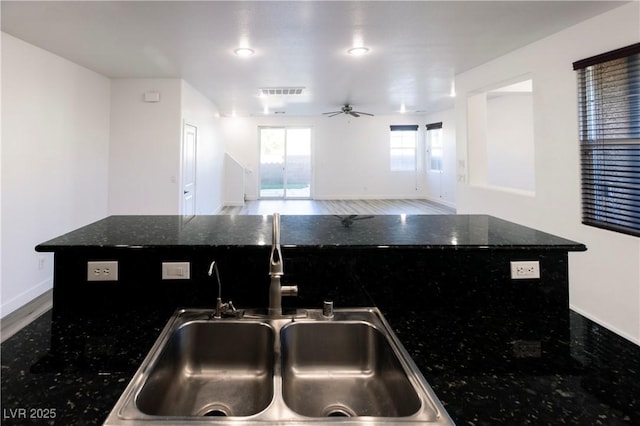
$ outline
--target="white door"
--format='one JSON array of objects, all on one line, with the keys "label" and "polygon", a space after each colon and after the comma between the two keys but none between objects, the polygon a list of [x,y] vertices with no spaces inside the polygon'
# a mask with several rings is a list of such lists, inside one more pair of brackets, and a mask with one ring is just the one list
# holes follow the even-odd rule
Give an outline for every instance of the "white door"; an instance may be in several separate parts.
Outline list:
[{"label": "white door", "polygon": [[195,215],[196,207],[196,161],[197,139],[197,129],[195,126],[185,123],[183,129],[182,154],[182,207],[181,205],[182,213],[186,221]]}]

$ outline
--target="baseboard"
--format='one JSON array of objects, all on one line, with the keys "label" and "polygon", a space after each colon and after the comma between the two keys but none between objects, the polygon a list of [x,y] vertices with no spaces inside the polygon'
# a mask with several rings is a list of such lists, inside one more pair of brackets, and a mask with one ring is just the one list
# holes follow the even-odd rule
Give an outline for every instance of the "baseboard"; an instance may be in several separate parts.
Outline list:
[{"label": "baseboard", "polygon": [[53,287],[53,277],[51,276],[18,295],[7,301],[4,301],[0,307],[0,316],[5,317],[38,297]]},{"label": "baseboard", "polygon": [[570,304],[570,309],[587,318],[594,322],[599,324],[614,333],[626,339],[635,344],[640,346],[640,341],[638,337],[631,336],[631,335],[618,329],[605,321],[603,321]]},{"label": "baseboard", "polygon": [[48,290],[11,312],[0,320],[0,342],[3,342],[15,334],[33,321],[52,308],[53,302],[53,289],[49,288]]},{"label": "baseboard", "polygon": [[455,210],[457,207],[456,203],[445,200],[440,198],[436,198],[428,196],[426,196],[422,198],[424,199],[431,202],[432,202],[446,206]]},{"label": "baseboard", "polygon": [[[242,207],[245,205],[244,201],[226,201],[223,203],[223,207]],[[221,209],[218,210],[222,210],[222,207]]]}]

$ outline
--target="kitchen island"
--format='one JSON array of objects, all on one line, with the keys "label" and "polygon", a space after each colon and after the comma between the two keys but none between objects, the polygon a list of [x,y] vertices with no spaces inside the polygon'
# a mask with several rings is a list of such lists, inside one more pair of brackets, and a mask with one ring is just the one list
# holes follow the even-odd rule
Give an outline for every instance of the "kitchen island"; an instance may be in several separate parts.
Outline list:
[{"label": "kitchen island", "polygon": [[[560,417],[583,425],[599,419],[605,424],[638,420],[638,381],[623,377],[639,370],[631,357],[637,348],[568,309],[568,252],[585,250],[584,245],[486,215],[389,215],[347,222],[335,216],[282,216],[281,241],[285,265],[284,284],[298,284],[300,296],[282,300],[290,307],[320,307],[324,299],[332,299],[337,307],[378,305],[457,424],[556,423]],[[212,259],[219,263],[223,300],[232,299],[237,307],[266,307],[268,292],[268,259],[271,241],[270,216],[197,216],[187,222],[180,216],[112,216],[39,245],[36,250],[55,252],[54,309],[2,345],[2,404],[5,409],[54,409],[52,424],[101,424],[170,316],[179,307],[214,308],[218,285],[206,274]],[[118,281],[88,281],[89,261],[118,261]],[[539,262],[540,278],[511,280],[511,261]],[[163,279],[162,262],[188,262],[188,275]],[[22,425],[13,410],[4,421]]]}]

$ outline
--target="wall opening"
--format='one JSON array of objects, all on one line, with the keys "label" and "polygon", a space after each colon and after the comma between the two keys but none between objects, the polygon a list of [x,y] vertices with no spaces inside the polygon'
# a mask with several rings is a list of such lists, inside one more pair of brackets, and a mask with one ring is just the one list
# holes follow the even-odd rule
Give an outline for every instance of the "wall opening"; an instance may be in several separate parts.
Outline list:
[{"label": "wall opening", "polygon": [[471,185],[535,193],[535,156],[533,102],[533,83],[531,79],[521,79],[521,80],[475,92],[469,96],[467,106],[468,110],[469,176]]}]

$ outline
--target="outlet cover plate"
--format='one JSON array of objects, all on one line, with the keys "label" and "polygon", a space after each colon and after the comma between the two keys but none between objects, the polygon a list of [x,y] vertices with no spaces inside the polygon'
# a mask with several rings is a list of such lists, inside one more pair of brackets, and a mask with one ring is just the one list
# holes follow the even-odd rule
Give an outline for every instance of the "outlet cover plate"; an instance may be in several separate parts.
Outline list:
[{"label": "outlet cover plate", "polygon": [[118,281],[118,261],[88,261],[87,264],[87,281]]},{"label": "outlet cover plate", "polygon": [[511,269],[511,279],[540,279],[540,268],[539,261],[510,261]]},{"label": "outlet cover plate", "polygon": [[162,280],[173,280],[190,279],[190,262],[162,262]]}]

